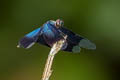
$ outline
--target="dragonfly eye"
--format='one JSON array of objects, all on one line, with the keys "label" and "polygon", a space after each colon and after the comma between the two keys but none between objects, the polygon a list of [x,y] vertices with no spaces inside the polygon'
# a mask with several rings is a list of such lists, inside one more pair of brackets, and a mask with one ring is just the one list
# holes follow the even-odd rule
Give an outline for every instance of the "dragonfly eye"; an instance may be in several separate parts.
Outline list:
[{"label": "dragonfly eye", "polygon": [[58,19],[57,18],[55,26],[58,28],[63,26],[64,24],[64,22],[62,20]]}]

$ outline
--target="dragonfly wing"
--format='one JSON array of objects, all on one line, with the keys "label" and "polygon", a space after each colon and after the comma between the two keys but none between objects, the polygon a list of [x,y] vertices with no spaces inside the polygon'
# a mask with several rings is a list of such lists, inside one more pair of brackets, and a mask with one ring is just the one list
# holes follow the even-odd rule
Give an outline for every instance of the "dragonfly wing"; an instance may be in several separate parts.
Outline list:
[{"label": "dragonfly wing", "polygon": [[44,45],[48,47],[50,47],[46,42],[43,36],[45,34],[41,34],[43,35],[40,35],[37,41],[37,43]]},{"label": "dragonfly wing", "polygon": [[69,30],[63,27],[60,28],[61,32],[62,32],[68,36],[67,41],[66,40],[67,46],[66,44],[67,47],[63,50],[66,51],[77,53],[80,52],[81,48],[92,49],[96,49],[96,45],[89,40],[77,34],[76,34]]},{"label": "dragonfly wing", "polygon": [[39,29],[36,29],[33,31],[24,36],[19,42],[19,46],[25,48],[29,48],[33,46],[38,39],[42,32],[42,28],[37,28]]},{"label": "dragonfly wing", "polygon": [[79,42],[79,46],[83,48],[95,50],[96,49],[96,45],[92,42],[89,40],[85,38],[83,39]]}]

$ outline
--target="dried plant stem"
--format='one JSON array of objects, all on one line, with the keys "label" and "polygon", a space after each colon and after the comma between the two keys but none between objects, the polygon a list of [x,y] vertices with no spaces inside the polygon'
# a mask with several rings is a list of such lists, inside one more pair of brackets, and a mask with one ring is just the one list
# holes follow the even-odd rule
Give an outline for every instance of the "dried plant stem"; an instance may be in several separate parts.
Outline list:
[{"label": "dried plant stem", "polygon": [[51,76],[52,72],[51,68],[53,61],[54,58],[56,53],[58,53],[58,52],[62,47],[67,37],[68,36],[64,36],[64,39],[61,40],[55,43],[51,49],[50,54],[49,52],[48,58],[46,62],[46,63],[43,74],[42,79],[43,80],[49,80],[50,76]]}]

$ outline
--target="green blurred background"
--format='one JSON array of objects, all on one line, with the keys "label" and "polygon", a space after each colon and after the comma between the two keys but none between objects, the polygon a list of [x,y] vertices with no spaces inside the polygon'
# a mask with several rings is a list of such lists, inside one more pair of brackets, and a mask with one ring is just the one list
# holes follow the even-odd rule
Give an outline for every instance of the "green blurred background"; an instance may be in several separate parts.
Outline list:
[{"label": "green blurred background", "polygon": [[120,34],[120,1],[118,0],[1,0],[0,3],[0,80],[40,80],[44,67],[47,56],[50,50],[51,49],[37,44],[31,48],[27,50],[22,48],[18,49],[16,46],[20,38],[24,36],[27,33],[37,28],[43,24],[47,21],[51,19],[55,20],[59,18],[64,20],[65,24],[66,27],[79,34],[86,37],[91,40],[96,44],[97,48],[95,51],[82,49],[81,53],[77,54],[60,51],[56,56],[54,61],[53,68],[54,70],[50,80],[117,80],[119,79],[120,69]]}]

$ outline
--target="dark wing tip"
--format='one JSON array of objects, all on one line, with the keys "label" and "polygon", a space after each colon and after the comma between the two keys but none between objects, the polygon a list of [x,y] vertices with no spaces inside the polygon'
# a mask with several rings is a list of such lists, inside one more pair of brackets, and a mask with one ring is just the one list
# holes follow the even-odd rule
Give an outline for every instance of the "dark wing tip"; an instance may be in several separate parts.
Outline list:
[{"label": "dark wing tip", "polygon": [[18,48],[21,47],[28,49],[28,48],[33,47],[31,46],[35,43],[33,39],[32,38],[24,37],[19,41],[18,47],[17,45]]}]

